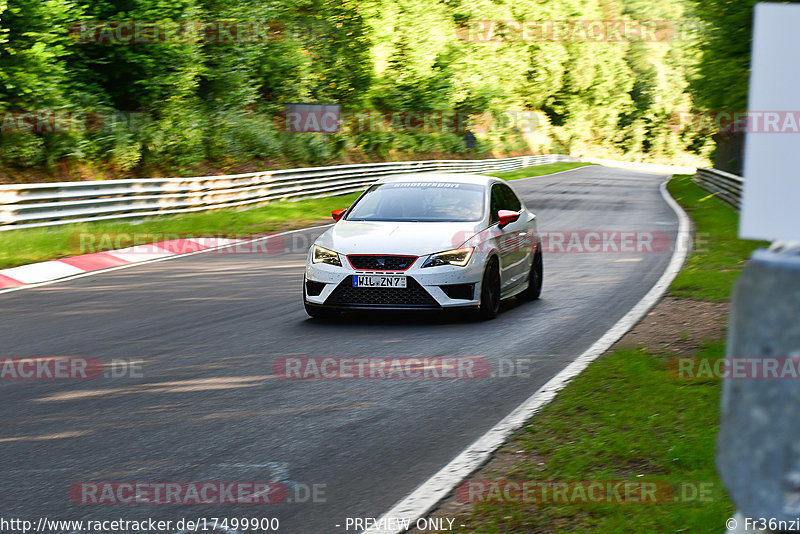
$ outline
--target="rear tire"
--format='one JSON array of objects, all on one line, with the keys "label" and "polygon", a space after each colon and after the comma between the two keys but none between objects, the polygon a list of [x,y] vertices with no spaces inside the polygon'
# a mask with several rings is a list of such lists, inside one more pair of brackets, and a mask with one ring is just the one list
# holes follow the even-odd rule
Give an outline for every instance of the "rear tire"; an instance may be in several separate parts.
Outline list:
[{"label": "rear tire", "polygon": [[481,285],[480,306],[477,314],[479,319],[484,320],[489,320],[495,318],[499,312],[501,287],[500,280],[499,265],[496,258],[491,258],[487,263],[485,268]]},{"label": "rear tire", "polygon": [[519,300],[530,301],[537,300],[541,294],[543,282],[543,261],[540,244],[537,247],[537,252],[534,253],[534,256],[529,277],[528,286],[525,290],[518,295]]}]

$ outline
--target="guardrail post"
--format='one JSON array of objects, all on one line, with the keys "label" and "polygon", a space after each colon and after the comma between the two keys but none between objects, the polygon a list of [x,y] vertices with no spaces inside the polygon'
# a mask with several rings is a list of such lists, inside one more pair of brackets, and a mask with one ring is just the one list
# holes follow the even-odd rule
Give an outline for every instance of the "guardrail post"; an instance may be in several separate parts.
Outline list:
[{"label": "guardrail post", "polygon": [[730,532],[758,532],[754,529],[744,530],[745,518],[768,518],[776,521],[766,526],[774,531],[789,530],[789,522],[782,526],[779,521],[796,521],[800,515],[800,245],[776,246],[754,253],[737,283],[732,300],[726,355],[727,379],[723,380],[720,427],[717,442],[716,465],[728,493],[740,512],[726,524]]}]

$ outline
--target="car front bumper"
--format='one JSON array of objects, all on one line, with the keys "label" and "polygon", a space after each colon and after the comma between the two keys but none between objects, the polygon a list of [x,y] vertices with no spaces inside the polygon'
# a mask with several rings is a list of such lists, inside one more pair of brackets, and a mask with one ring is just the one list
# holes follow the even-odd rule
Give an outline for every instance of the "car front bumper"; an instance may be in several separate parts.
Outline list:
[{"label": "car front bumper", "polygon": [[[377,271],[355,270],[341,253],[342,267],[321,263],[313,264],[309,257],[306,267],[304,285],[304,296],[306,304],[310,306],[344,310],[372,309],[395,310],[432,310],[456,308],[473,308],[479,306],[480,284],[483,273],[483,262],[475,255],[465,267],[446,265],[421,268],[426,256],[419,257],[406,271]],[[360,288],[351,286],[353,275],[401,275],[407,277],[407,288]]]}]

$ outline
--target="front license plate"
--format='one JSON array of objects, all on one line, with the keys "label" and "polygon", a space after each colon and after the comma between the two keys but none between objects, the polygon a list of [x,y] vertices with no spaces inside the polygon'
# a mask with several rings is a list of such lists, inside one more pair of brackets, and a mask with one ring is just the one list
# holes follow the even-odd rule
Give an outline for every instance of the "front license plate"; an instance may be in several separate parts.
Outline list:
[{"label": "front license plate", "polygon": [[353,275],[353,287],[374,287],[397,288],[406,288],[407,281],[405,276],[379,276]]}]

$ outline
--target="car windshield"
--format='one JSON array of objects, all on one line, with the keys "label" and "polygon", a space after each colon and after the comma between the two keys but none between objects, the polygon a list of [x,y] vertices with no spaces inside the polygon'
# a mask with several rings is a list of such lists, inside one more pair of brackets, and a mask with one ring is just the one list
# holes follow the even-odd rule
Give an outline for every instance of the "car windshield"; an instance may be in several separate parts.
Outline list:
[{"label": "car windshield", "polygon": [[463,222],[480,220],[484,214],[485,187],[477,184],[434,182],[392,182],[371,186],[351,209],[346,218],[351,221],[443,222]]}]

